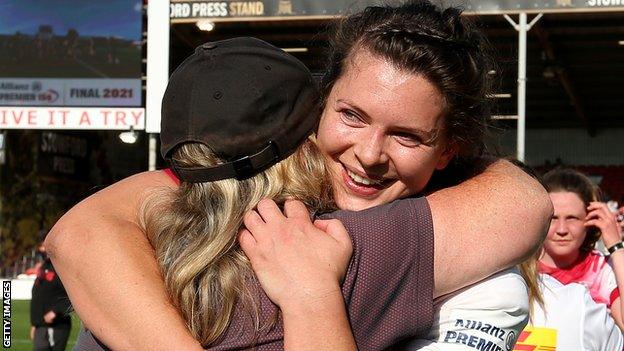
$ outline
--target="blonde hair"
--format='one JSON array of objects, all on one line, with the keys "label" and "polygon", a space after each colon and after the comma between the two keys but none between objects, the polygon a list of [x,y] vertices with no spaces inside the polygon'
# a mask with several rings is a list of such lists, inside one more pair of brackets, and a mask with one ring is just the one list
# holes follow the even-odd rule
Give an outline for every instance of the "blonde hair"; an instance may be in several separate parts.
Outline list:
[{"label": "blonde hair", "polygon": [[541,250],[537,250],[532,256],[521,263],[517,266],[524,280],[526,281],[528,289],[529,305],[529,315],[531,323],[532,321],[532,316],[536,303],[545,311],[543,297],[539,286],[540,284],[540,278],[538,272],[537,264],[539,256]]},{"label": "blonde hair", "polygon": [[[243,214],[255,207],[262,198],[270,198],[282,204],[288,197],[300,200],[313,210],[334,210],[329,172],[325,165],[323,156],[310,138],[289,157],[253,177],[240,181],[233,179],[202,183],[184,183],[176,190],[167,189],[154,194],[144,204],[143,225],[155,249],[157,258],[172,302],[181,312],[193,336],[204,345],[210,345],[225,331],[230,321],[236,304],[240,303],[252,315],[257,334],[262,327],[256,302],[248,288],[248,281],[254,278],[249,262],[237,243],[237,234],[242,225]],[[185,166],[210,166],[221,162],[207,146],[197,143],[189,143],[178,147],[173,156],[174,163]]]}]

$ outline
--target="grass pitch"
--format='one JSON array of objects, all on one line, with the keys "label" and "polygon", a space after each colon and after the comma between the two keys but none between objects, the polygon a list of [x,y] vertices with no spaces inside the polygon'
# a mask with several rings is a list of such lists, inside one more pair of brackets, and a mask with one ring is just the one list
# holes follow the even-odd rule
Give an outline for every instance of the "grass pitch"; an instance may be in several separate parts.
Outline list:
[{"label": "grass pitch", "polygon": [[[11,345],[10,350],[21,351],[28,351],[32,350],[32,343],[29,336],[30,328],[30,300],[11,300]],[[81,321],[75,313],[72,313],[72,328],[67,347],[67,350],[71,350],[75,344],[76,339],[81,326]]]}]

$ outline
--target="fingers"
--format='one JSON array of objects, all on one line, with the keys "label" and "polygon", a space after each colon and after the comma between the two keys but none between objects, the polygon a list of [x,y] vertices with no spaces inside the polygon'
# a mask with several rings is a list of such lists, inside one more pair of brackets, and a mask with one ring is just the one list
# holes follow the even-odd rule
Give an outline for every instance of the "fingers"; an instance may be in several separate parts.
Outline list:
[{"label": "fingers", "polygon": [[293,218],[310,219],[310,213],[305,205],[301,201],[293,200],[287,200],[284,205],[284,214],[289,218]]},{"label": "fingers", "polygon": [[343,224],[339,220],[335,219],[329,220],[315,220],[314,225],[319,229],[323,231],[329,235],[337,241],[348,246],[353,246],[349,235]]},{"label": "fingers", "polygon": [[258,244],[255,239],[252,233],[246,229],[240,229],[238,237],[239,244],[241,248],[252,264],[253,266],[256,261],[258,254],[259,254],[258,249]]},{"label": "fingers", "polygon": [[265,223],[277,220],[282,220],[286,217],[291,218],[310,219],[310,213],[305,205],[301,201],[288,199],[284,205],[284,214],[274,201],[270,199],[263,199],[258,203],[256,211]]},{"label": "fingers", "polygon": [[585,219],[586,221],[592,219],[601,218],[605,215],[599,210],[601,209],[594,209],[596,210],[589,211],[586,216]]},{"label": "fingers", "polygon": [[588,211],[601,210],[606,211],[609,213],[611,213],[609,209],[605,203],[599,202],[590,202],[590,204],[587,208]]},{"label": "fingers", "polygon": [[596,227],[600,228],[601,221],[597,219],[592,219],[584,222],[584,226],[587,227]]},{"label": "fingers", "polygon": [[262,199],[257,206],[257,212],[262,218],[265,222],[275,221],[277,220],[284,219],[284,215],[282,213],[280,209],[274,201],[270,199]]},{"label": "fingers", "polygon": [[287,219],[282,213],[280,209],[274,201],[269,199],[263,199],[258,204],[256,210],[251,210],[244,214],[243,219],[243,223],[246,228],[255,241],[260,244],[270,242],[276,238],[276,236],[289,232],[283,229]]},{"label": "fingers", "polygon": [[257,244],[257,242],[253,235],[249,230],[245,229],[241,229],[239,232],[238,237],[239,242],[243,250],[247,253],[248,249],[253,249]]},{"label": "fingers", "polygon": [[262,199],[258,204],[256,209],[248,211],[243,217],[243,222],[246,228],[255,234],[255,232],[264,228],[267,223],[273,221],[279,220],[285,218],[277,205],[273,200],[267,199]]},{"label": "fingers", "polygon": [[620,230],[617,223],[615,214],[611,212],[605,203],[593,202],[587,207],[589,212],[585,218],[584,227],[595,227],[599,229],[605,245],[611,245],[620,240]]},{"label": "fingers", "polygon": [[322,220],[318,219],[314,221],[314,225],[319,229],[325,232],[327,232],[327,227],[328,227],[331,220]]},{"label": "fingers", "polygon": [[587,218],[591,218],[600,217],[604,218],[612,216],[612,212],[611,212],[606,204],[606,203],[594,201],[595,202],[590,202],[589,206],[587,207],[588,215],[587,213]]},{"label": "fingers", "polygon": [[588,217],[593,214],[594,216],[598,214],[599,213],[605,216],[605,218],[610,218],[612,217],[617,218],[617,213],[612,212],[612,211],[608,206],[606,203],[598,202],[591,202],[587,209],[589,213],[588,212]]},{"label": "fingers", "polygon": [[249,210],[243,217],[243,222],[246,228],[250,230],[255,232],[257,230],[264,227],[266,223],[265,223],[263,219],[258,213],[256,210]]},{"label": "fingers", "polygon": [[597,220],[609,222],[616,222],[616,217],[603,203],[603,206],[597,205],[590,205],[588,208],[589,212],[585,218],[586,221],[593,220]]}]

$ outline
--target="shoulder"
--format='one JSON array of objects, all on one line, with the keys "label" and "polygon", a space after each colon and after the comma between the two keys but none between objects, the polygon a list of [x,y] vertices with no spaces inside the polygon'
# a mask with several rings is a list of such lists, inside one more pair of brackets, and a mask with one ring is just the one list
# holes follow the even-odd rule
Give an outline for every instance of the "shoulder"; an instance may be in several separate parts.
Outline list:
[{"label": "shoulder", "polygon": [[376,237],[385,233],[394,237],[415,238],[414,234],[429,236],[433,236],[433,224],[431,216],[431,212],[426,198],[420,197],[418,198],[411,198],[401,199],[385,204],[359,211],[349,211],[341,210],[321,216],[325,218],[335,218],[341,220],[349,232],[356,241],[358,236],[365,237],[372,235]]},{"label": "shoulder", "polygon": [[602,280],[611,278],[613,276],[614,280],[614,273],[612,265],[608,257],[604,255],[600,252],[596,250],[594,250],[589,253],[587,260],[591,261],[590,262],[590,266],[592,271],[597,272],[597,277]]},{"label": "shoulder", "polygon": [[[92,224],[95,220],[118,219],[124,221],[129,220],[135,223],[137,210],[141,205],[155,190],[162,189],[175,189],[177,186],[169,176],[163,171],[148,171],[131,176],[121,180],[99,191],[83,200],[68,211],[57,223],[51,232],[58,232],[64,228],[73,231],[72,228],[79,227],[83,228],[88,223]],[[94,213],[100,214],[98,218],[93,218]],[[46,244],[51,243],[46,240]]]},{"label": "shoulder", "polygon": [[147,171],[136,174],[121,180],[109,186],[94,195],[97,197],[112,200],[118,197],[122,197],[128,200],[132,198],[138,201],[142,201],[146,195],[150,194],[153,190],[167,188],[173,189],[177,187],[177,185],[171,177],[163,170],[158,170],[156,171]]},{"label": "shoulder", "polygon": [[595,250],[592,250],[587,256],[585,260],[589,263],[593,270],[594,269],[599,268],[603,268],[608,265],[608,256],[606,256],[599,251]]},{"label": "shoulder", "polygon": [[410,345],[415,346],[429,345],[429,349],[465,349],[479,345],[491,348],[510,349],[528,321],[528,296],[526,283],[516,269],[509,269],[492,276],[480,282],[436,300],[436,314],[434,318],[434,324],[426,340],[418,340]]},{"label": "shoulder", "polygon": [[424,197],[412,197],[408,198],[398,199],[392,202],[357,211],[339,210],[334,212],[329,216],[336,217],[368,217],[372,215],[383,214],[397,215],[401,213],[405,215],[405,211],[421,211],[430,212],[428,200]]},{"label": "shoulder", "polygon": [[433,318],[434,277],[433,262],[433,227],[426,200],[422,198],[410,198],[356,212],[339,211],[329,215],[342,221],[351,236],[353,244],[353,254],[343,283],[342,290],[348,308],[351,325],[356,326],[354,330],[356,338],[372,340],[373,344],[366,344],[362,349],[375,349],[372,345],[381,340],[387,340],[388,335],[400,336],[422,334],[428,330]]},{"label": "shoulder", "polygon": [[177,179],[173,173],[168,169],[162,169],[164,170],[147,171],[135,174],[120,181],[112,185],[132,185],[155,186],[176,186],[178,183]]},{"label": "shoulder", "polygon": [[527,285],[517,269],[512,268],[493,275],[477,283],[436,300],[436,304],[444,308],[450,308],[467,307],[475,309],[497,309],[502,310],[509,309],[513,310],[518,309],[528,309],[528,302]]},{"label": "shoulder", "polygon": [[[421,274],[433,275],[433,245],[434,239],[432,222],[427,200],[423,197],[402,199],[386,204],[359,211],[338,211],[321,216],[324,218],[336,218],[342,222],[352,238],[354,252],[352,257],[354,261],[368,262],[368,266],[377,264],[373,262],[382,262],[403,267],[414,267],[415,271],[408,274],[412,277],[417,270]],[[397,269],[394,273],[399,272],[399,267],[391,266]]]}]

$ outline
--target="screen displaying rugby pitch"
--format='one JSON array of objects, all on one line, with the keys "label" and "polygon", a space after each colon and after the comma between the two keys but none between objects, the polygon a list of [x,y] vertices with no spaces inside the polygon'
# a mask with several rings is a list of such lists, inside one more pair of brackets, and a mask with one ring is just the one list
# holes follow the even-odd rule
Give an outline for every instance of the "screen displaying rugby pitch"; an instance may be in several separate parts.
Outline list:
[{"label": "screen displaying rugby pitch", "polygon": [[0,0],[0,89],[0,106],[97,106],[106,107],[141,106],[142,98],[141,80],[142,72],[142,0],[118,0],[96,1],[72,0]]}]

